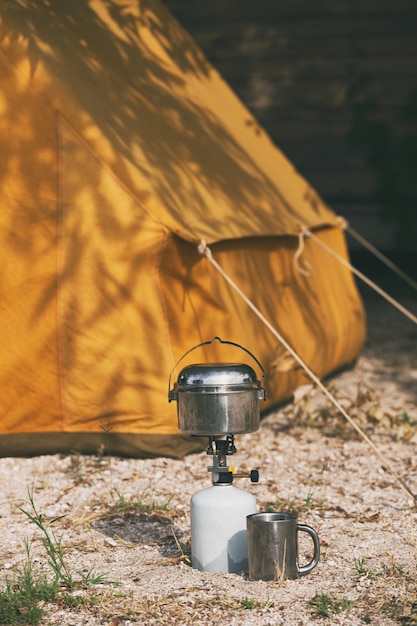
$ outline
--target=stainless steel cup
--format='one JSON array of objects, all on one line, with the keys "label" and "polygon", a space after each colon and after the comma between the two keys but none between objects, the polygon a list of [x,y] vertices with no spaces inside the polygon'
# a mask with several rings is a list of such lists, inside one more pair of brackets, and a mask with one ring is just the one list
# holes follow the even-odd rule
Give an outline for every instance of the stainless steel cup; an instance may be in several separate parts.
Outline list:
[{"label": "stainless steel cup", "polygon": [[[308,525],[297,523],[297,516],[292,514],[280,512],[272,512],[270,513],[258,513],[247,516],[249,575],[249,580],[269,580],[296,579],[307,574],[318,564],[320,555],[320,544],[317,532]],[[309,533],[314,545],[314,554],[312,560],[306,565],[299,565],[298,544],[298,535],[300,531]]]}]

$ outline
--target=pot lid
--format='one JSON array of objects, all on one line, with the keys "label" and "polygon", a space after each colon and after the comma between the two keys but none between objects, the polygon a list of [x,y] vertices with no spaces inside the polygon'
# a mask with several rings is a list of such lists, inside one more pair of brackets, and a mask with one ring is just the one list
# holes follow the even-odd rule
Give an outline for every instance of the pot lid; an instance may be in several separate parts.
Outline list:
[{"label": "pot lid", "polygon": [[186,367],[180,372],[177,385],[198,386],[240,385],[259,386],[256,373],[249,365],[241,363],[203,363],[201,364],[194,364]]}]

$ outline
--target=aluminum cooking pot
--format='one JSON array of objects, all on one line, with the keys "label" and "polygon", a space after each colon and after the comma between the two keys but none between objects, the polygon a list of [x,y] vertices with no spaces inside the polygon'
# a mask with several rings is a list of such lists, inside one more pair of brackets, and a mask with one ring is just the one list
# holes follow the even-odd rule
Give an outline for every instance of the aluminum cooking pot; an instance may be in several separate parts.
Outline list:
[{"label": "aluminum cooking pot", "polygon": [[[177,402],[178,427],[183,433],[204,436],[209,436],[246,433],[255,431],[259,428],[260,414],[260,400],[266,400],[266,392],[252,367],[243,363],[201,363],[190,365],[182,369],[172,390],[170,389],[172,373],[183,358],[193,350],[213,342],[209,341],[196,346],[183,355],[170,374],[168,400]],[[258,360],[247,350],[238,344],[231,342],[223,341],[216,337],[219,342],[235,346],[247,352],[256,362],[262,370],[262,377],[264,382],[264,371]]]}]

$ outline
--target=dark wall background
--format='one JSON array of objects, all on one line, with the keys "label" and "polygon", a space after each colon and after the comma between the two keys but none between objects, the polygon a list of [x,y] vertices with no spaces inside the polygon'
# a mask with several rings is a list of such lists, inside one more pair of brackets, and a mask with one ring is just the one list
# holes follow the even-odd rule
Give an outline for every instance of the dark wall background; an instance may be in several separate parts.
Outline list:
[{"label": "dark wall background", "polygon": [[417,0],[233,0],[165,0],[165,4],[194,38],[212,63],[265,128],[274,141],[335,210],[345,216],[353,226],[381,248],[417,252]]}]

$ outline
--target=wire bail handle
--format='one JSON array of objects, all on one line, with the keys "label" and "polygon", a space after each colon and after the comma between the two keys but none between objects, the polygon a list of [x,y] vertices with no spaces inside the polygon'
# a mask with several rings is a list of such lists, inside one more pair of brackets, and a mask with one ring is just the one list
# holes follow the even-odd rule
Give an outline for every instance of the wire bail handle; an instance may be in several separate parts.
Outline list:
[{"label": "wire bail handle", "polygon": [[227,344],[238,348],[242,350],[248,354],[257,364],[262,372],[262,378],[264,397],[265,400],[267,396],[266,387],[266,382],[265,371],[263,367],[259,361],[250,351],[239,344],[231,341],[223,340],[219,337],[215,336],[212,340],[206,341],[199,344],[190,349],[184,353],[176,363],[172,369],[169,376],[168,387],[168,401],[171,402],[174,398],[173,393],[175,393],[171,389],[171,381],[172,375],[174,371],[184,358],[188,355],[193,351],[206,345],[212,344],[215,340],[223,344]]}]

